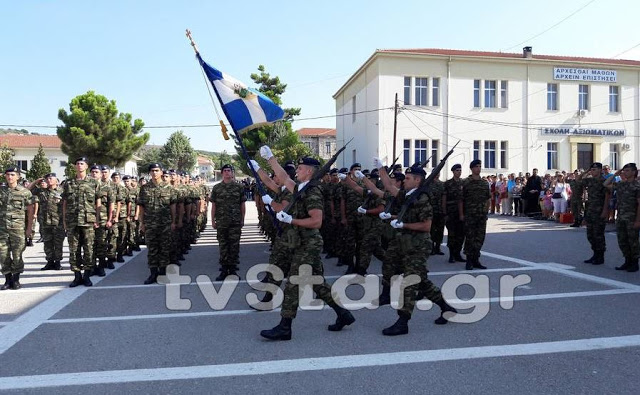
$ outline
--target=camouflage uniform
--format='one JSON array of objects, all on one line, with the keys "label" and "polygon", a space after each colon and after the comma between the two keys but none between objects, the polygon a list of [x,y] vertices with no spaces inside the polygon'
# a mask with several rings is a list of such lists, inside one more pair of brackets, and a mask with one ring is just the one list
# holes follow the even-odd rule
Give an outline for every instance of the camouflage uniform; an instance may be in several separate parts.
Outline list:
[{"label": "camouflage uniform", "polygon": [[[356,274],[366,275],[373,253],[380,247],[382,222],[377,214],[358,214],[358,226],[361,239],[361,244],[358,253],[357,265],[354,271]],[[383,204],[383,201],[374,194],[368,194],[368,190],[364,188],[363,197],[364,201],[362,207],[367,210],[374,209]],[[379,257],[385,259],[382,255]]]},{"label": "camouflage uniform", "polygon": [[458,204],[462,197],[462,179],[457,179],[451,178],[444,183],[444,194],[446,197],[446,225],[448,234],[447,245],[450,255],[450,262],[454,258],[460,256],[465,239],[464,222],[460,220]]},{"label": "camouflage uniform", "polygon": [[[391,226],[390,227],[389,221],[384,221],[382,224],[382,231],[383,235],[388,241],[385,257],[382,264],[382,275],[383,293],[388,292],[392,276],[401,274],[403,269],[402,266],[402,254],[400,250],[399,238],[397,236],[400,232]],[[394,198],[389,192],[385,192],[383,199],[386,201],[391,202],[388,213],[395,216],[400,212],[401,206],[397,198]]]},{"label": "camouflage uniform", "polygon": [[19,274],[24,271],[24,263],[22,258],[22,254],[26,247],[25,239],[26,225],[25,218],[30,205],[35,203],[35,198],[29,190],[19,185],[14,188],[6,186],[0,186],[0,225],[0,264],[1,269],[3,276]]},{"label": "camouflage uniform", "polygon": [[595,255],[601,254],[603,255],[606,250],[605,230],[606,222],[601,216],[605,203],[606,196],[608,192],[603,184],[605,179],[602,177],[597,178],[591,177],[587,177],[580,180],[588,195],[588,199],[585,211],[585,219],[587,226],[587,238]]},{"label": "camouflage uniform", "polygon": [[[116,206],[117,211],[114,215],[114,233],[116,234],[115,243],[115,251],[117,259],[121,260],[127,246],[126,233],[127,226],[126,222],[127,216],[128,188],[119,183],[115,186],[116,204],[120,202],[120,208],[118,211]],[[117,223],[115,221],[117,217]]]},{"label": "camouflage uniform", "polygon": [[215,185],[212,189],[210,200],[215,206],[215,219],[217,231],[216,234],[219,245],[219,262],[222,270],[236,271],[239,264],[239,249],[242,225],[241,205],[246,201],[246,196],[243,185],[233,181],[228,183],[222,182]]},{"label": "camouflage uniform", "polygon": [[111,204],[115,204],[115,193],[110,181],[108,182],[99,182],[98,196],[101,201],[101,205],[99,208],[99,226],[95,229],[94,251],[95,257],[103,264],[107,257],[108,249],[108,243],[113,242],[115,238],[111,236],[112,230],[106,227],[109,216],[109,207]]},{"label": "camouflage uniform", "polygon": [[616,219],[616,227],[618,243],[621,251],[626,260],[637,261],[639,257],[640,250],[639,233],[638,229],[633,228],[638,208],[638,198],[640,198],[640,183],[635,180],[628,182],[621,182],[613,184],[613,189],[617,192],[618,206],[618,213]]},{"label": "camouflage uniform", "polygon": [[486,232],[487,216],[487,202],[491,197],[490,190],[487,182],[480,178],[474,179],[471,175],[462,182],[462,196],[464,207],[464,223],[465,237],[464,252],[469,263],[477,263],[480,257],[480,251],[484,242]]},{"label": "camouflage uniform", "polygon": [[[349,187],[343,186],[342,195],[345,208],[345,215],[347,223],[343,230],[342,238],[343,250],[343,263],[349,265],[348,273],[352,271],[355,266],[358,266],[358,262],[360,255],[360,250],[363,236],[362,231],[363,231],[362,224],[358,218],[357,208],[361,206],[364,199],[363,195],[359,194]],[[356,258],[356,263],[354,267],[354,255]]]},{"label": "camouflage uniform", "polygon": [[344,265],[343,261],[345,253],[345,246],[342,242],[345,232],[345,226],[341,222],[341,204],[343,193],[343,189],[345,188],[344,183],[340,182],[334,185],[332,198],[334,207],[333,218],[335,225],[334,229],[335,233],[335,239],[333,249],[333,254],[339,258],[338,266]]},{"label": "camouflage uniform", "polygon": [[128,187],[128,201],[130,209],[129,210],[129,222],[127,222],[127,233],[128,245],[133,247],[137,247],[138,243],[138,239],[137,235],[138,231],[138,224],[135,218],[139,188],[137,187]]},{"label": "camouflage uniform", "polygon": [[168,184],[161,182],[157,184],[152,181],[141,187],[138,201],[143,210],[143,216],[145,237],[148,253],[148,264],[149,268],[165,268],[169,263],[169,255],[171,227],[172,220],[171,207],[175,205],[177,200],[176,191]]},{"label": "camouflage uniform", "polygon": [[93,255],[95,231],[94,224],[97,223],[96,202],[99,198],[99,186],[97,181],[89,176],[82,179],[75,179],[67,180],[64,185],[62,197],[66,202],[66,227],[69,246],[70,264],[72,272],[80,272],[82,268],[78,265],[78,257],[81,251],[84,251],[83,261],[85,270],[91,270],[94,266],[94,260]]},{"label": "camouflage uniform", "polygon": [[442,212],[442,196],[444,193],[444,183],[439,180],[433,180],[429,187],[429,193],[430,201],[433,211],[433,217],[431,229],[431,238],[433,242],[433,254],[442,254],[440,250],[440,245],[442,244],[445,224],[445,213]]},{"label": "camouflage uniform", "polygon": [[582,223],[583,205],[583,187],[581,182],[577,180],[569,180],[568,182],[570,186],[572,192],[570,200],[571,207],[571,211],[573,215],[574,219],[574,225]]},{"label": "camouflage uniform", "polygon": [[[291,229],[291,225],[282,222],[279,225],[282,231],[280,235],[276,236],[269,259],[269,264],[277,267],[283,271],[285,279],[288,275],[290,266],[291,258],[293,251],[289,246],[288,240],[287,238]],[[277,203],[281,203],[284,201],[290,202],[292,195],[290,191],[286,187],[282,187],[280,192],[275,195],[273,201]],[[274,280],[272,276],[268,276],[267,281],[280,287],[281,281]]]},{"label": "camouflage uniform", "polygon": [[57,262],[57,266],[63,258],[63,244],[65,237],[65,233],[62,218],[62,196],[63,190],[60,186],[53,189],[45,189],[38,192],[37,196],[39,203],[39,215],[41,218],[41,232],[44,240],[44,249],[47,263]]}]

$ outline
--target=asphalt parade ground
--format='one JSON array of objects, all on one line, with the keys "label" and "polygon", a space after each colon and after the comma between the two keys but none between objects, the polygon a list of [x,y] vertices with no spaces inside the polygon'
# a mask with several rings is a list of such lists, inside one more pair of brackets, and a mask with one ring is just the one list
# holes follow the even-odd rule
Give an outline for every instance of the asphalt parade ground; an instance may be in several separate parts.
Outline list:
[{"label": "asphalt parade ground", "polygon": [[[209,225],[169,284],[141,285],[148,274],[145,249],[110,271],[105,278],[93,277],[94,287],[67,288],[73,277],[65,258],[62,271],[39,271],[45,262],[42,243],[26,249],[22,290],[0,292],[0,391],[56,394],[89,393],[207,393],[234,394],[257,393],[386,393],[561,394],[637,394],[640,357],[640,273],[617,272],[614,267],[624,263],[614,233],[607,232],[606,264],[599,266],[581,263],[591,255],[584,230],[544,221],[491,215],[481,261],[489,270],[464,271],[464,263],[448,264],[446,255],[429,258],[430,277],[460,311],[462,319],[474,318],[472,323],[453,322],[440,326],[434,324],[439,308],[430,309],[429,301],[421,301],[409,324],[409,335],[384,337],[380,331],[394,322],[397,316],[392,306],[377,307],[367,302],[349,302],[357,321],[340,332],[326,331],[336,317],[330,309],[300,311],[293,323],[291,341],[272,342],[259,337],[260,330],[274,327],[280,320],[278,311],[257,312],[249,307],[246,296],[255,292],[245,278],[249,267],[268,262],[269,246],[258,230],[255,206],[247,202],[247,218],[241,242],[240,280],[226,305],[211,290],[220,290],[221,282],[210,282],[218,275],[218,249],[214,231]],[[336,266],[337,259],[325,260],[325,277],[332,284],[346,269]],[[364,292],[358,285],[351,285],[346,292],[354,300]],[[369,272],[380,273],[380,262],[374,259]]]}]

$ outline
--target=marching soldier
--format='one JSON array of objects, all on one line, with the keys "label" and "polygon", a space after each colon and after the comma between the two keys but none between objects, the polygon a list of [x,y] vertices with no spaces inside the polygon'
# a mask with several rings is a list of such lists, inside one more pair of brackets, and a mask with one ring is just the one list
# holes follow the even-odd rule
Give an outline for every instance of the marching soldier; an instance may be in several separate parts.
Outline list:
[{"label": "marching soldier", "polygon": [[587,225],[587,238],[593,251],[593,256],[583,262],[597,265],[604,264],[604,254],[606,250],[605,229],[609,214],[608,210],[610,195],[609,191],[604,185],[605,178],[602,173],[602,164],[598,162],[594,162],[589,169],[581,174],[578,178],[588,195],[588,199],[585,211],[585,221]]},{"label": "marching soldier", "polygon": [[210,199],[211,203],[211,211],[212,225],[216,232],[217,239],[219,243],[219,251],[220,274],[215,281],[223,281],[228,275],[237,275],[239,260],[239,249],[242,227],[244,223],[246,194],[244,192],[244,187],[235,181],[233,165],[225,164],[221,169],[223,180],[213,187]]},{"label": "marching soldier", "polygon": [[466,259],[462,258],[461,253],[464,242],[465,235],[464,230],[464,221],[461,220],[462,214],[461,208],[462,194],[462,182],[461,177],[462,169],[460,164],[454,164],[451,169],[453,173],[453,177],[444,183],[444,192],[442,198],[442,210],[446,215],[446,225],[448,234],[447,245],[449,252],[449,263],[460,262],[466,262]]},{"label": "marching soldier", "polygon": [[[341,214],[342,216],[341,223],[343,227],[343,264],[349,265],[345,274],[349,274],[353,273],[355,267],[358,263],[362,238],[362,229],[358,222],[358,213],[357,209],[363,204],[363,196],[352,189],[345,187],[342,191]],[[354,163],[350,168],[348,176],[355,180],[354,172],[362,170],[360,163]],[[356,260],[354,265],[354,256]]]},{"label": "marching soldier", "polygon": [[[301,265],[306,264],[311,266],[313,276],[323,276],[323,268],[320,255],[322,248],[322,239],[319,233],[322,223],[323,215],[322,211],[324,206],[320,189],[314,183],[306,188],[320,164],[316,159],[306,157],[299,160],[296,172],[296,177],[300,184],[296,184],[279,164],[268,146],[260,147],[260,155],[266,159],[271,167],[290,192],[294,195],[304,187],[304,191],[295,202],[290,215],[281,210],[277,215],[279,221],[291,225],[292,255],[289,275],[300,275],[299,270]],[[299,290],[297,285],[288,280],[285,288],[280,323],[272,329],[260,331],[261,336],[271,340],[290,340],[292,335],[291,324],[297,313],[299,302]],[[327,328],[331,331],[340,331],[346,326],[351,325],[355,320],[352,314],[341,306],[332,298],[330,286],[325,282],[313,286],[314,293],[337,313],[336,322]]]},{"label": "marching soldier", "polygon": [[484,242],[486,231],[487,218],[491,195],[487,182],[482,179],[480,175],[481,169],[481,160],[474,160],[470,163],[471,175],[462,182],[462,198],[459,202],[460,221],[464,222],[465,237],[464,250],[467,259],[466,266],[466,270],[481,269],[487,268],[479,262],[480,255],[480,251]]},{"label": "marching soldier", "polygon": [[7,186],[0,186],[0,230],[0,266],[2,273],[5,277],[5,283],[1,286],[0,290],[12,289],[16,290],[21,288],[20,276],[24,269],[22,254],[26,247],[25,234],[31,234],[32,231],[35,199],[29,190],[18,184],[18,180],[20,172],[17,167],[13,166],[6,169],[4,174]]},{"label": "marching soldier", "polygon": [[439,178],[439,173],[433,180],[430,186],[430,198],[433,211],[433,217],[431,229],[431,237],[433,244],[432,255],[445,255],[441,250],[441,246],[443,238],[445,223],[445,213],[442,209],[442,201],[444,193],[444,183]]}]

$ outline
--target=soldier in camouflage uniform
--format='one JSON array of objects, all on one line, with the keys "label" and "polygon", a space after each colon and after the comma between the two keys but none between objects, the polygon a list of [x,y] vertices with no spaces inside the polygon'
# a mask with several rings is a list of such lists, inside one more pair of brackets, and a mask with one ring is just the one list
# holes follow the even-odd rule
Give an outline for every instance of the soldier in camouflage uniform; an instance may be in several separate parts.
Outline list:
[{"label": "soldier in camouflage uniform", "polygon": [[[287,237],[293,252],[291,259],[290,275],[300,275],[300,266],[304,264],[310,265],[314,276],[323,276],[323,267],[320,255],[322,248],[322,239],[319,233],[322,223],[324,205],[321,190],[314,181],[306,188],[320,164],[316,159],[306,157],[299,160],[296,172],[296,177],[300,184],[296,184],[287,174],[285,170],[278,164],[269,147],[263,146],[260,150],[262,157],[267,160],[271,167],[290,192],[298,197],[293,204],[290,215],[283,211],[278,212],[277,217],[279,221],[291,225]],[[261,336],[271,340],[291,340],[291,322],[296,316],[299,304],[299,290],[297,285],[288,280],[285,287],[280,323],[272,329],[260,331]],[[336,322],[327,328],[331,331],[340,331],[346,326],[351,324],[356,320],[349,311],[338,305],[331,295],[331,288],[324,280],[322,284],[313,285],[313,290],[318,297],[334,309],[337,315]],[[299,188],[305,188],[302,193],[298,194]]]},{"label": "soldier in camouflage uniform", "polygon": [[176,198],[176,209],[175,209],[177,220],[176,229],[171,232],[170,243],[170,263],[182,266],[181,261],[185,260],[183,253],[184,246],[183,245],[185,239],[183,234],[184,230],[183,224],[185,211],[184,204],[185,190],[180,183],[180,177],[174,169],[170,169],[168,172],[169,185],[175,190]]},{"label": "soldier in camouflage uniform", "polygon": [[574,223],[569,227],[580,227],[583,219],[582,215],[583,211],[583,190],[582,183],[577,179],[579,175],[578,169],[572,174],[574,175],[569,175],[568,182],[571,189],[570,208],[574,218]]},{"label": "soldier in camouflage uniform", "polygon": [[6,169],[4,174],[7,186],[0,186],[0,230],[0,266],[2,273],[5,277],[5,283],[1,286],[0,290],[12,289],[16,290],[21,288],[20,275],[24,270],[24,265],[22,254],[26,247],[25,240],[25,234],[32,234],[35,198],[29,190],[18,184],[18,180],[20,172],[18,168],[14,166]]},{"label": "soldier in camouflage uniform", "polygon": [[480,255],[480,251],[484,242],[486,231],[487,217],[491,196],[490,190],[486,181],[482,180],[480,175],[481,169],[481,160],[474,160],[470,163],[471,175],[462,182],[462,208],[460,216],[460,220],[464,222],[465,238],[464,251],[467,259],[466,266],[466,270],[479,269],[486,269],[486,267],[479,262]]},{"label": "soldier in camouflage uniform", "polygon": [[176,191],[169,184],[162,181],[162,172],[160,163],[149,164],[149,171],[152,180],[142,187],[138,198],[140,225],[140,232],[144,233],[148,252],[147,256],[150,275],[143,284],[152,284],[157,282],[159,276],[166,276],[166,268],[169,263],[170,234],[177,226],[176,204],[177,198]]},{"label": "soldier in camouflage uniform", "polygon": [[[344,187],[342,190],[341,212],[342,216],[341,223],[343,227],[342,241],[343,264],[349,265],[345,274],[349,274],[353,273],[354,269],[358,264],[360,256],[360,249],[362,241],[362,228],[359,224],[358,213],[357,209],[361,206],[364,200],[363,196],[350,188]],[[354,163],[350,168],[348,177],[355,179],[354,172],[362,170],[360,163]],[[354,256],[356,260],[354,265]]]},{"label": "soldier in camouflage uniform", "polygon": [[123,179],[128,192],[127,210],[127,242],[128,248],[126,255],[131,256],[133,251],[141,251],[137,243],[137,199],[139,192],[136,183],[136,178],[131,176],[124,176]]},{"label": "soldier in camouflage uniform", "polygon": [[602,164],[598,162],[594,162],[588,170],[581,174],[578,178],[583,187],[586,191],[588,196],[585,212],[585,221],[587,225],[587,238],[593,251],[593,256],[583,262],[597,265],[604,264],[604,254],[606,250],[605,232],[605,228],[609,213],[608,209],[610,194],[608,190],[604,185],[605,178],[602,173]]},{"label": "soldier in camouflage uniform", "polygon": [[334,258],[338,256],[336,250],[337,230],[338,232],[337,226],[336,215],[337,207],[334,202],[335,200],[336,187],[338,184],[339,180],[337,176],[338,172],[338,168],[332,168],[329,173],[328,183],[324,185],[323,194],[323,198],[325,198],[325,210],[323,213],[323,226],[326,226],[327,232],[325,244],[326,254],[325,258],[328,259]]},{"label": "soldier in camouflage uniform", "polygon": [[212,205],[211,210],[212,225],[216,232],[217,239],[219,243],[219,252],[220,274],[215,281],[223,281],[228,275],[237,275],[239,260],[239,250],[242,226],[244,225],[245,207],[246,196],[243,185],[235,181],[233,165],[226,164],[221,168],[223,180],[212,188],[210,199]]},{"label": "soldier in camouflage uniform", "polygon": [[116,235],[115,243],[116,261],[121,263],[124,262],[123,256],[127,246],[126,235],[127,206],[128,198],[128,190],[121,182],[121,176],[119,172],[113,172],[111,175],[112,182],[115,189],[116,203],[115,212],[113,217],[114,227],[114,232]]},{"label": "soldier in camouflage uniform", "polygon": [[[614,174],[606,179],[604,184],[610,191],[614,190],[617,194],[617,205],[618,213],[616,219],[616,230],[619,247],[625,258],[625,262],[623,265],[616,267],[616,270],[625,270],[629,272],[636,272],[640,269],[638,262],[640,251],[639,228],[640,230],[640,211],[638,209],[640,202],[640,182],[636,180],[638,171],[635,163],[628,163]],[[614,182],[616,176],[621,176],[621,182]]]},{"label": "soldier in camouflage uniform", "polygon": [[92,275],[105,276],[105,268],[114,269],[113,263],[107,260],[108,240],[108,233],[110,233],[113,225],[112,218],[114,209],[115,195],[114,190],[110,183],[105,183],[101,181],[101,168],[97,165],[93,165],[90,169],[91,176],[98,181],[99,185],[98,197],[101,203],[98,209],[98,220],[99,226],[95,229],[94,250],[94,259],[97,259],[98,263]]},{"label": "soldier in camouflage uniform", "polygon": [[116,188],[110,176],[111,174],[110,167],[106,165],[100,166],[102,178],[100,183],[102,187],[109,189],[109,192],[113,198],[108,204],[102,202],[104,206],[111,211],[107,214],[102,213],[102,217],[109,217],[111,225],[106,228],[106,246],[107,266],[110,270],[116,268],[113,264],[116,260],[116,249],[118,233],[118,228],[115,223],[115,219],[117,216]]},{"label": "soldier in camouflage uniform", "polygon": [[432,255],[445,255],[441,250],[441,246],[443,239],[445,223],[445,213],[442,208],[442,200],[444,192],[444,183],[439,178],[439,173],[433,180],[430,186],[430,201],[433,211],[433,216],[431,230],[431,237],[433,244]]},{"label": "soldier in camouflage uniform", "polygon": [[334,248],[335,254],[338,258],[337,266],[342,266],[346,264],[345,258],[345,245],[342,241],[346,232],[346,228],[342,221],[342,213],[344,188],[346,188],[341,180],[348,175],[348,168],[341,168],[336,175],[338,178],[338,183],[334,186],[333,201],[333,211],[336,233],[336,240],[341,241],[335,243]]},{"label": "soldier in camouflage uniform", "polygon": [[449,252],[449,263],[462,262],[466,262],[466,259],[462,258],[461,253],[463,247],[465,235],[464,228],[464,221],[460,220],[462,207],[462,184],[461,175],[462,169],[460,164],[454,164],[451,169],[453,173],[453,177],[444,183],[444,192],[442,198],[442,203],[443,211],[446,215],[446,225],[448,234],[447,245]]},{"label": "soldier in camouflage uniform", "polygon": [[[450,314],[455,314],[456,310],[445,301],[439,288],[428,279],[427,261],[432,244],[430,238],[432,211],[429,197],[425,192],[414,198],[411,194],[420,193],[416,189],[420,187],[426,176],[425,170],[420,166],[407,168],[404,181],[405,189],[398,189],[392,182],[388,175],[386,170],[382,170],[382,163],[379,158],[374,158],[374,166],[380,170],[381,179],[387,192],[397,200],[399,205],[407,207],[402,218],[397,218],[391,221],[390,225],[399,231],[396,236],[400,254],[400,262],[396,263],[404,276],[417,276],[421,279],[419,283],[404,288],[402,308],[398,310],[398,319],[394,324],[382,331],[384,336],[396,336],[408,333],[408,324],[418,298],[418,291],[422,292],[435,304],[441,308],[441,315],[434,323],[439,324],[446,324]],[[379,195],[382,192],[378,190],[373,192]]]},{"label": "soldier in camouflage uniform", "polygon": [[35,195],[39,206],[38,211],[41,222],[41,227],[40,232],[42,235],[44,243],[44,248],[47,264],[40,270],[61,270],[61,261],[63,258],[63,246],[65,235],[62,218],[62,189],[58,184],[58,180],[55,173],[49,173],[43,179],[39,179],[32,183],[29,188],[35,185],[39,185],[42,180],[46,181],[47,188],[38,190]]},{"label": "soldier in camouflage uniform", "polygon": [[[80,157],[75,160],[76,177],[65,182],[62,195],[64,227],[67,233],[71,268],[74,274],[74,281],[68,286],[73,287],[80,285],[89,286],[93,285],[90,279],[94,266],[94,245],[95,229],[99,227],[97,211],[101,204],[99,193],[99,184],[94,178],[87,176],[88,163],[86,157]],[[78,260],[81,251],[85,252],[82,260],[85,267],[80,267]],[[84,268],[84,274],[80,273]]]}]

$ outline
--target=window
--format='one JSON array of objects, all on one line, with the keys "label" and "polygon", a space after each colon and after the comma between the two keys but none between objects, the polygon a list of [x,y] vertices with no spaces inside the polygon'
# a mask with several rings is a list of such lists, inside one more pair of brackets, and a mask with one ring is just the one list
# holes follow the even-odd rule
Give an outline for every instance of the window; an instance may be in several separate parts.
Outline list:
[{"label": "window", "polygon": [[404,76],[404,104],[409,105],[411,104],[411,77]]},{"label": "window", "polygon": [[557,111],[558,109],[558,85],[554,83],[548,83],[547,86],[547,110],[553,111]]},{"label": "window", "polygon": [[439,85],[440,79],[438,78],[433,78],[432,81],[432,101],[431,105],[434,106],[439,106]]},{"label": "window", "polygon": [[619,87],[617,86],[609,86],[609,112],[615,112],[615,113],[619,112]]},{"label": "window", "polygon": [[14,162],[17,164],[16,165],[21,171],[26,172],[28,169],[28,161],[26,160],[18,160]]},{"label": "window", "polygon": [[305,145],[310,149],[312,149],[312,146],[311,142],[305,142]]},{"label": "window", "polygon": [[508,158],[507,154],[508,142],[506,141],[501,141],[500,146],[500,168],[504,169],[508,168]]},{"label": "window", "polygon": [[427,140],[415,140],[415,152],[414,150],[415,156],[414,154],[415,163],[420,163],[426,160],[427,158]]},{"label": "window", "polygon": [[62,167],[66,167],[68,165],[67,161],[60,161],[60,166]]},{"label": "window", "polygon": [[415,105],[420,106],[428,106],[428,78],[423,78],[415,77]]},{"label": "window", "polygon": [[479,108],[480,106],[480,80],[474,80],[474,92],[473,96],[474,104],[474,108]]},{"label": "window", "polygon": [[410,155],[411,141],[407,139],[408,140],[404,140],[403,160],[403,163],[404,167],[409,167],[411,166],[410,159]]},{"label": "window", "polygon": [[483,167],[488,168],[496,168],[496,141],[484,141],[484,160]]},{"label": "window", "polygon": [[558,167],[558,151],[557,153],[558,147],[557,149],[558,144],[556,143],[547,143],[547,169],[557,169]]},{"label": "window", "polygon": [[438,155],[439,145],[439,140],[432,140],[431,143],[431,167],[435,167],[438,165],[439,161]]},{"label": "window", "polygon": [[500,80],[500,107],[503,108],[508,108],[508,100],[507,89],[508,83],[506,80],[502,80],[501,82]]},{"label": "window", "polygon": [[352,101],[352,123],[355,122],[356,118],[356,96],[353,96]]},{"label": "window", "polygon": [[490,80],[486,80],[484,86],[484,108],[496,108],[496,81]]},{"label": "window", "polygon": [[609,165],[612,170],[618,170],[619,168],[619,159],[620,145],[618,144],[610,144],[610,161]]},{"label": "window", "polygon": [[332,142],[328,141],[326,142],[325,143],[325,154],[330,155],[331,153],[331,143]]},{"label": "window", "polygon": [[589,86],[587,85],[579,85],[579,109],[582,110],[588,110],[589,108]]},{"label": "window", "polygon": [[477,141],[477,140],[473,142],[473,160],[476,160],[480,158],[480,141]]}]

